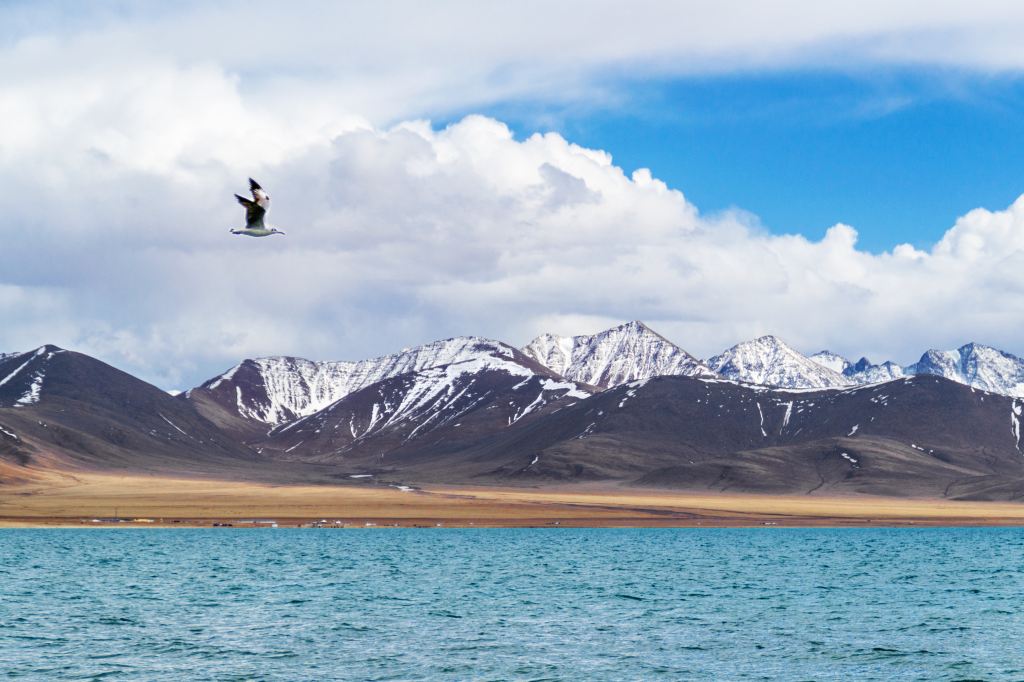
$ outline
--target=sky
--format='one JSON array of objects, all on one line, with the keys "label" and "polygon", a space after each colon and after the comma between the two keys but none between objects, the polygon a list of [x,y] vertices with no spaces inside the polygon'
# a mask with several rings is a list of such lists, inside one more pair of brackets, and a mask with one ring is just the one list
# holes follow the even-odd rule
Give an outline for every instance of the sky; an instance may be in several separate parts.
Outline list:
[{"label": "sky", "polygon": [[[855,7],[793,0],[760,7],[744,2],[590,2],[83,3],[5,2],[0,11],[0,353],[51,343],[88,353],[167,389],[187,389],[246,357],[287,354],[319,359],[359,359],[454,335],[475,334],[522,345],[539,333],[580,334],[639,318],[700,358],[757,335],[775,333],[798,349],[912,362],[925,350],[978,341],[1024,355],[1024,157],[1018,140],[1024,139],[1024,6],[1007,2],[861,2]],[[251,175],[272,195],[269,219],[288,235],[250,240],[228,234],[243,218],[231,194],[244,192]]]}]

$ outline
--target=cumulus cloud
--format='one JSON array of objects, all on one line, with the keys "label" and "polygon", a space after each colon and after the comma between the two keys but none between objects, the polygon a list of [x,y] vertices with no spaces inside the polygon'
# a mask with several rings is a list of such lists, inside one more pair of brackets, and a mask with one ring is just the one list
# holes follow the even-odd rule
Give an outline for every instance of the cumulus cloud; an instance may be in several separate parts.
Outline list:
[{"label": "cumulus cloud", "polygon": [[[442,130],[415,121],[384,130],[359,128],[339,134],[265,169],[261,178],[274,198],[271,216],[291,233],[276,242],[232,238],[225,230],[242,218],[228,191],[245,184],[224,168],[203,171],[213,189],[170,174],[155,178],[133,169],[118,171],[121,202],[87,201],[88,211],[11,243],[0,300],[7,344],[54,341],[92,352],[167,384],[187,384],[244,355],[283,353],[336,358],[364,356],[447,335],[477,333],[521,343],[543,330],[576,334],[633,317],[647,320],[692,351],[705,356],[752,334],[777,332],[808,351],[826,345],[849,353],[871,350],[903,360],[924,348],[977,338],[1017,349],[1024,343],[1017,320],[1024,278],[1024,198],[1004,211],[973,211],[959,220],[930,252],[903,246],[877,256],[857,249],[855,229],[836,224],[817,242],[798,235],[772,236],[742,215],[702,216],[683,194],[641,170],[627,176],[605,152],[580,147],[553,133],[516,140],[505,125],[490,118],[472,116]],[[67,199],[57,192],[37,198],[37,206],[63,206]],[[88,193],[109,193],[96,185]]]},{"label": "cumulus cloud", "polygon": [[[726,5],[621,8],[612,4],[431,5],[364,3],[318,6],[316,13],[249,3],[211,8],[202,3],[144,15],[131,8],[80,21],[59,21],[35,4],[4,10],[0,46],[0,212],[0,351],[52,342],[89,352],[168,388],[191,385],[247,355],[294,354],[320,358],[359,358],[454,334],[482,334],[522,344],[539,332],[580,333],[641,317],[691,351],[704,357],[753,334],[777,333],[808,352],[822,347],[907,361],[927,346],[949,346],[972,339],[1024,351],[1019,290],[1024,284],[1024,205],[966,213],[929,251],[901,245],[879,255],[857,249],[855,228],[836,224],[819,240],[769,233],[743,212],[704,216],[684,195],[642,169],[627,175],[605,151],[583,148],[553,132],[516,139],[501,121],[473,115],[441,129],[418,117],[512,97],[587,98],[603,88],[607,71],[668,73],[778,66],[840,55],[866,62],[928,61],[989,69],[1019,69],[1017,43],[991,26],[1024,24],[1017,6],[936,4],[925,18],[887,2],[822,12],[817,4],[787,3],[736,25]],[[270,219],[290,233],[284,240],[247,240],[226,234],[242,217],[230,194],[242,191],[249,173],[265,184],[274,199]]]}]

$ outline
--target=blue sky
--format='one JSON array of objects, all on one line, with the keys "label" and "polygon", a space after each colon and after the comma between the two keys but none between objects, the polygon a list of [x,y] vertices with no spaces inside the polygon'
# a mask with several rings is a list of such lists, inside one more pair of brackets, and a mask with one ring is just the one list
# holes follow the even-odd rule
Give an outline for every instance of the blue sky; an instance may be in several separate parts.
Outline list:
[{"label": "blue sky", "polygon": [[542,104],[501,104],[488,111],[511,124],[519,135],[550,128],[585,146],[606,150],[627,170],[646,166],[706,212],[738,208],[758,216],[764,228],[776,233],[799,233],[818,240],[837,221],[856,227],[862,248],[878,253],[905,241],[923,249],[935,243],[960,215],[977,206],[1006,207],[1024,191],[1024,154],[1014,141],[1024,139],[1024,81],[1014,75],[992,75],[930,68],[870,70],[851,74],[801,70],[779,74],[750,74],[651,80],[620,84],[620,99],[604,106],[549,107]]},{"label": "blue sky", "polygon": [[[247,357],[284,354],[320,359],[360,359],[451,336],[474,334],[523,345],[539,333],[582,334],[639,318],[700,358],[762,334],[776,334],[796,348],[911,363],[929,348],[947,349],[977,340],[1024,356],[1024,154],[1017,152],[1024,128],[1024,4],[1000,0],[919,3],[867,0],[855,3],[608,0],[274,2],[228,0],[216,3],[0,3],[0,345],[0,353],[50,343],[90,353],[169,389],[192,386]],[[242,218],[232,194],[244,191],[251,175],[273,196],[269,218],[288,238],[242,241],[227,234]]]}]

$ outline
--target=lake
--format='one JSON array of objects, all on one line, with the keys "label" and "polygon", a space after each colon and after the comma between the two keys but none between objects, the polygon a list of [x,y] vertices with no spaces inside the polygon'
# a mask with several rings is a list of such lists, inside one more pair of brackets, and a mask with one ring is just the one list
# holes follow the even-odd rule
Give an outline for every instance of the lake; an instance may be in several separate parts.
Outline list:
[{"label": "lake", "polygon": [[764,680],[1024,679],[1024,529],[769,529],[387,529],[365,530],[271,529],[17,529],[0,531],[0,673],[12,679],[237,680],[606,680],[653,679]]}]

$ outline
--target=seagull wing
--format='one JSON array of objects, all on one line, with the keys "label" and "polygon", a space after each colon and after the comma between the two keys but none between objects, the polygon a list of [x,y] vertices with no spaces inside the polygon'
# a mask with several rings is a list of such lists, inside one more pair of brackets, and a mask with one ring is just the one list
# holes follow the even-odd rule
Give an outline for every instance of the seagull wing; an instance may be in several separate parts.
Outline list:
[{"label": "seagull wing", "polygon": [[239,203],[246,208],[246,229],[255,228],[264,228],[264,216],[267,210],[255,202],[251,200],[236,194],[235,196]]},{"label": "seagull wing", "polygon": [[249,177],[250,189],[255,203],[264,209],[268,208],[270,200],[269,196],[256,181]]}]

